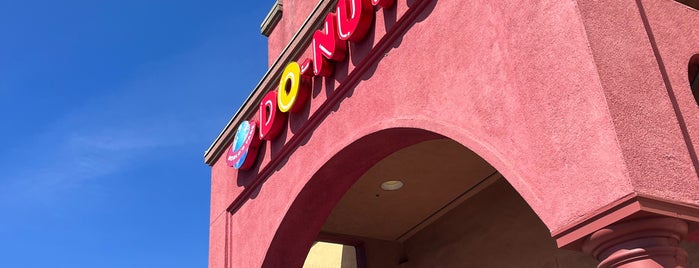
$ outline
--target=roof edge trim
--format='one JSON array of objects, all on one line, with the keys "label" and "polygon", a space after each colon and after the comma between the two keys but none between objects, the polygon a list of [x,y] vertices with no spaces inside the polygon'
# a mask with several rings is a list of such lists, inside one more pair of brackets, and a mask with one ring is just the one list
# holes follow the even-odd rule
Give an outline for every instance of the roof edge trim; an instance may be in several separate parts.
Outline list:
[{"label": "roof edge trim", "polygon": [[253,106],[257,104],[267,92],[276,85],[285,65],[291,60],[297,58],[305,49],[310,42],[314,31],[318,28],[323,21],[324,15],[334,8],[334,5],[337,0],[320,0],[311,13],[306,19],[299,30],[294,35],[258,83],[255,88],[249,95],[241,106],[210,146],[204,153],[204,162],[212,167],[216,160],[224,151],[224,145],[229,143],[233,136],[233,129],[239,125],[245,119],[252,115],[254,111]]},{"label": "roof edge trim", "polygon": [[263,21],[260,27],[261,34],[267,37],[272,33],[281,19],[283,14],[283,6],[280,0],[277,0]]}]

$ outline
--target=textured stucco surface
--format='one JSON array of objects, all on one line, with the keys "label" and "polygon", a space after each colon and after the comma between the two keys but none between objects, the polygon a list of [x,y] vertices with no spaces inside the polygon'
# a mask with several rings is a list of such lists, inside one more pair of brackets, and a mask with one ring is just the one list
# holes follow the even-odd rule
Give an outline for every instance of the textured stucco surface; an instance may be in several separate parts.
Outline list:
[{"label": "textured stucco surface", "polygon": [[287,1],[282,1],[282,10],[283,14],[281,19],[268,38],[268,66],[270,66],[276,59],[285,47],[291,40],[293,36],[301,27],[303,23],[312,11],[318,1]]},{"label": "textured stucco surface", "polygon": [[[428,1],[426,8],[392,44],[377,64],[370,66],[357,85],[346,92],[343,98],[290,156],[274,167],[274,171],[235,214],[226,213],[226,208],[255,178],[258,171],[284,150],[284,146],[335,91],[399,18],[422,1],[398,0],[395,8],[377,10],[374,26],[365,41],[350,45],[349,59],[337,64],[334,77],[329,79],[314,78],[313,98],[302,112],[291,115],[286,131],[275,141],[263,146],[256,169],[242,172],[227,167],[223,156],[212,166],[211,235],[210,267],[260,267],[267,256],[275,256],[267,265],[295,263],[308,248],[324,219],[324,215],[314,215],[315,211],[327,213],[351,184],[374,160],[371,156],[385,154],[411,143],[394,140],[429,138],[427,133],[399,133],[370,136],[383,130],[397,127],[419,129],[451,138],[477,153],[503,174],[550,231],[558,230],[623,197],[637,191],[684,203],[699,204],[697,176],[682,128],[662,76],[635,1],[540,0],[536,1]],[[660,53],[666,59],[665,66],[690,136],[697,137],[699,121],[697,107],[687,100],[687,89],[680,86],[686,77],[686,56],[697,50],[696,33],[696,12],[670,1],[644,0],[649,20],[658,41]],[[314,1],[285,0],[284,16],[269,40],[271,62],[310,11]],[[694,20],[677,18],[678,22],[666,25],[670,12],[683,12]],[[686,46],[675,46],[675,42],[683,29],[689,31]]]},{"label": "textured stucco surface", "polygon": [[[686,169],[675,171],[676,177],[659,180],[662,184],[673,180],[673,187],[661,187],[647,183],[637,185],[636,190],[695,204],[699,203],[699,180],[697,170],[699,163],[696,158],[699,146],[699,106],[692,95],[688,75],[689,59],[699,54],[699,11],[673,1],[642,1],[649,22],[649,26],[659,53],[660,64],[659,68],[663,67],[666,74],[666,86],[668,96],[674,103],[675,112],[678,117],[676,123],[684,128],[685,148],[678,149],[678,155],[686,155],[685,151],[689,152],[694,164]],[[686,165],[686,156],[672,161]],[[693,66],[699,65],[696,61]],[[657,180],[647,180],[652,182]]]},{"label": "textured stucco surface", "polygon": [[[629,176],[636,192],[643,193],[676,201],[697,204],[699,200],[699,183],[691,155],[696,150],[690,150],[682,132],[683,125],[694,125],[693,138],[697,138],[696,126],[699,122],[696,105],[688,105],[692,94],[679,96],[686,111],[684,122],[680,121],[673,105],[674,91],[687,91],[688,83],[679,83],[680,76],[686,81],[689,56],[698,50],[695,30],[693,45],[677,45],[678,26],[695,23],[699,18],[697,11],[673,1],[578,1],[591,48],[619,143],[622,149]],[[661,66],[654,54],[653,44],[644,23],[644,12],[648,15],[655,41],[666,44],[660,52],[667,51],[667,58],[684,63]],[[664,71],[674,78],[676,89],[668,89],[663,76]]]}]

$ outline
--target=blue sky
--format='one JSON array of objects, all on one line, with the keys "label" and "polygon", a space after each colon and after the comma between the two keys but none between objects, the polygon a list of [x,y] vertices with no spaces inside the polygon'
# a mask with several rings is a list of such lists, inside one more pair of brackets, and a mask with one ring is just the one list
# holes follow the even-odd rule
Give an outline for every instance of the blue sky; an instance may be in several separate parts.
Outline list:
[{"label": "blue sky", "polygon": [[207,266],[210,183],[210,168],[203,163],[203,153],[266,71],[266,38],[259,33],[259,25],[275,1],[173,0],[111,0],[99,1],[77,0],[0,0],[0,171],[0,267],[203,267]]}]

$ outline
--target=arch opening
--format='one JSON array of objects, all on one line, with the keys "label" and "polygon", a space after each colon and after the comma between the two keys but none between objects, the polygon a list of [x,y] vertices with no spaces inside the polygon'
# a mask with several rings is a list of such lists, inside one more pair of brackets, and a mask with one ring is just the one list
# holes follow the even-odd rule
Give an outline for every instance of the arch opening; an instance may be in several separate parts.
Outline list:
[{"label": "arch opening", "polygon": [[[363,252],[355,263],[363,266],[349,264],[341,267],[345,268],[364,267],[507,267],[512,265],[512,260],[518,260],[519,267],[593,267],[597,264],[593,258],[580,252],[557,249],[547,229],[521,197],[494,168],[476,154],[451,139],[441,138],[418,143],[399,150],[377,162],[355,182],[333,209],[321,228],[318,240],[361,241]],[[400,180],[404,185],[399,190],[389,191],[381,189],[381,183],[390,180]],[[315,255],[306,259],[307,265],[316,259]]]},{"label": "arch opening", "polygon": [[[472,151],[452,139],[427,131],[416,129],[392,129],[378,132],[358,140],[341,151],[313,176],[288,211],[277,232],[265,259],[264,267],[275,267],[282,265],[302,266],[312,245],[318,241],[323,241],[355,246],[357,259],[355,267],[433,267],[438,262],[440,267],[497,267],[514,259],[528,260],[531,267],[554,267],[563,263],[565,267],[593,267],[596,261],[581,252],[558,249],[548,230],[529,206],[496,169]],[[405,185],[396,191],[381,190],[381,183],[397,179]],[[409,141],[393,146],[391,136],[400,138],[395,140]],[[373,153],[378,147],[387,150],[376,157]]]}]

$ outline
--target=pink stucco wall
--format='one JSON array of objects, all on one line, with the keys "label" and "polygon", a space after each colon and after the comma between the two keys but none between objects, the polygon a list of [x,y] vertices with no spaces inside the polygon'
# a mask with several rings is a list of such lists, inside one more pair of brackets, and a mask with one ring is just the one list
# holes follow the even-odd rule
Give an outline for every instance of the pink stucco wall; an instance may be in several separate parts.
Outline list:
[{"label": "pink stucco wall", "polygon": [[[699,50],[698,12],[669,0],[618,1],[556,0],[514,1],[398,0],[395,8],[377,10],[375,24],[366,40],[349,46],[349,59],[337,64],[333,79],[314,78],[313,98],[301,113],[291,115],[287,129],[275,142],[264,145],[254,170],[239,172],[227,166],[223,155],[212,167],[210,267],[260,267],[274,241],[290,241],[276,236],[281,225],[285,232],[299,232],[290,246],[309,245],[322,222],[322,215],[299,217],[308,212],[296,207],[306,205],[327,211],[352,182],[348,170],[358,172],[371,165],[367,150],[383,145],[376,140],[396,139],[374,154],[383,154],[437,134],[449,137],[477,153],[504,175],[551,232],[560,230],[616,201],[637,192],[693,206],[699,205],[699,183],[696,170],[696,139],[699,135],[699,111],[686,83],[688,58]],[[310,10],[312,1],[284,0],[284,17],[270,39],[270,57],[275,57]],[[245,190],[252,193],[232,215],[227,209]],[[414,133],[373,134],[391,128],[419,129]],[[321,177],[338,177],[337,185],[313,182]],[[298,262],[298,256],[277,256],[278,262]],[[649,27],[659,48],[655,52],[648,37]],[[311,199],[304,192],[329,194]],[[258,189],[248,189],[258,179],[263,180]],[[348,166],[346,162],[364,160]],[[264,264],[274,266],[270,259]]]},{"label": "pink stucco wall", "polygon": [[[643,1],[643,5],[646,11],[651,30],[654,37],[653,40],[657,46],[657,56],[664,68],[665,89],[674,109],[676,120],[671,121],[680,126],[686,147],[676,146],[680,152],[689,149],[690,156],[694,162],[694,169],[676,167],[670,172],[678,175],[670,180],[678,182],[673,184],[681,187],[692,186],[681,191],[683,201],[690,202],[696,204],[699,200],[697,177],[699,165],[697,161],[697,154],[699,147],[699,109],[692,95],[687,72],[690,58],[699,54],[699,27],[699,11],[672,1],[656,1]],[[636,188],[640,191],[644,191],[659,195],[667,195],[674,199],[678,198],[676,187],[672,187],[672,192],[660,190],[664,187],[643,184],[639,183]],[[672,161],[686,166],[687,159],[683,157]],[[699,62],[694,62],[696,66]]]},{"label": "pink stucco wall", "polygon": [[291,40],[294,34],[299,30],[306,19],[311,13],[318,1],[291,1],[287,0],[282,2],[283,8],[283,16],[268,38],[268,66],[274,62],[284,48]]},{"label": "pink stucco wall", "polygon": [[[687,65],[692,55],[699,52],[698,42],[699,30],[693,27],[699,18],[698,12],[674,1],[658,0],[637,1],[578,1],[602,86],[627,168],[628,174],[636,191],[670,199],[695,204],[699,203],[699,186],[696,169],[696,149],[688,148],[692,143],[686,140],[699,137],[699,110],[693,100],[687,77]],[[655,56],[652,41],[657,42],[661,60]],[[649,25],[644,25],[645,16]]]}]

